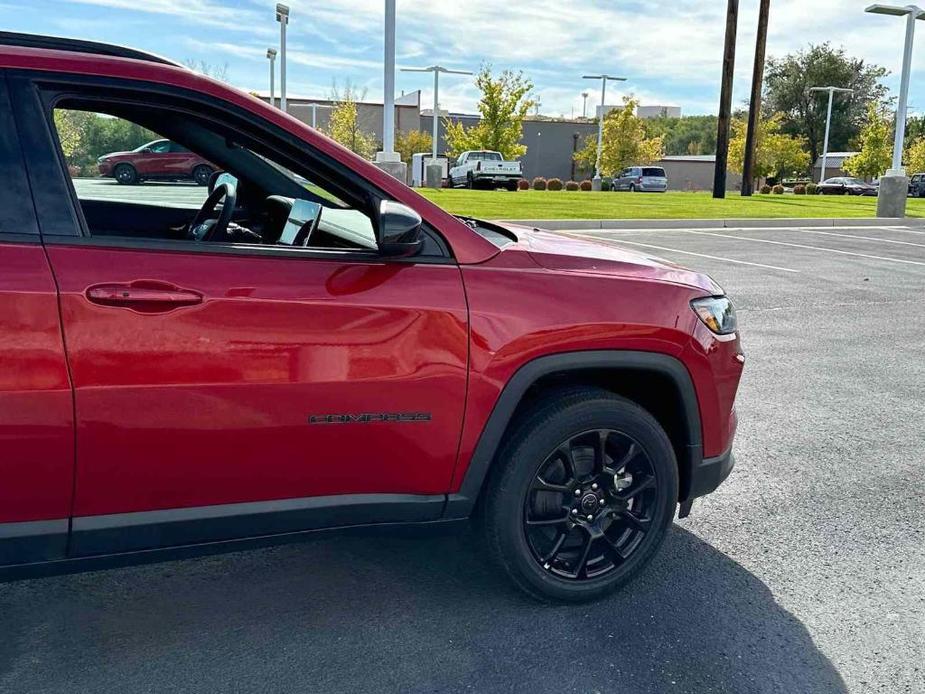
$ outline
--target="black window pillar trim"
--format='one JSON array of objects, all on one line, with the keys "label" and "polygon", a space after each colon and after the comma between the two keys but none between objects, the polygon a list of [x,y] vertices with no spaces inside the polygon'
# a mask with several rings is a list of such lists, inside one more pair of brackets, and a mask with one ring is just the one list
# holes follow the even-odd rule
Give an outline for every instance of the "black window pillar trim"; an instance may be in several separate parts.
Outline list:
[{"label": "black window pillar trim", "polygon": [[[700,467],[703,461],[702,431],[699,406],[692,380],[686,367],[677,359],[669,355],[652,352],[614,350],[595,350],[564,353],[536,358],[519,368],[503,389],[482,432],[458,492],[449,495],[444,518],[450,519],[464,518],[471,515],[485,480],[512,416],[527,390],[541,378],[552,374],[574,372],[593,369],[618,369],[656,372],[671,379],[678,391],[683,409],[686,441],[684,450],[678,461],[683,477],[690,479],[690,473]],[[681,489],[681,502],[686,501],[690,490]]]}]

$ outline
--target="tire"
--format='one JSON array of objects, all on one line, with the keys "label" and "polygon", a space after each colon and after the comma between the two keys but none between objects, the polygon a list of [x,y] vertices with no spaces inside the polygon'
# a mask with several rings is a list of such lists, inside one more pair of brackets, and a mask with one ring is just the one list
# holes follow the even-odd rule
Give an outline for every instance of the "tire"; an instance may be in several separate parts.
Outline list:
[{"label": "tire", "polygon": [[[673,519],[678,497],[678,470],[673,448],[663,429],[645,409],[626,399],[595,387],[560,391],[542,401],[514,423],[498,454],[477,512],[491,557],[523,592],[540,601],[583,602],[598,599],[625,585],[652,559]],[[587,476],[596,469],[601,472],[596,478]]]},{"label": "tire", "polygon": [[118,183],[124,185],[135,185],[140,181],[136,170],[131,164],[121,163],[116,166],[113,171],[113,176]]},{"label": "tire", "polygon": [[197,185],[203,186],[207,186],[210,180],[212,173],[211,167],[204,165],[197,165],[192,171],[191,178],[195,181]]},{"label": "tire", "polygon": [[517,192],[518,190],[518,184],[515,180],[515,182],[511,182],[507,183],[506,187],[508,191],[513,192]]}]

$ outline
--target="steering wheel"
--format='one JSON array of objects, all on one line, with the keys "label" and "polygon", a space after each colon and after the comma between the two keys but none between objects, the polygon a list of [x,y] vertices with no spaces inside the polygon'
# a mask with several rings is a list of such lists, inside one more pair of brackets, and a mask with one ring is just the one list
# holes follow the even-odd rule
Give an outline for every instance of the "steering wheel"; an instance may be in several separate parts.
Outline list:
[{"label": "steering wheel", "polygon": [[[191,240],[207,242],[220,239],[224,237],[234,214],[236,206],[236,188],[231,182],[225,182],[216,186],[205,201],[188,227],[187,235]],[[215,210],[219,203],[222,202],[222,209],[216,220],[212,218]]]}]

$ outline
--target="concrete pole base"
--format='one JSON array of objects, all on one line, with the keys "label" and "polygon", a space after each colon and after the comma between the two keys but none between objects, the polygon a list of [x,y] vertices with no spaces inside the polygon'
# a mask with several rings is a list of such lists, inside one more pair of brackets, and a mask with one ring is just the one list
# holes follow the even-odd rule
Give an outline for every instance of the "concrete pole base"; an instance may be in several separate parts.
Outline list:
[{"label": "concrete pole base", "polygon": [[426,187],[437,189],[442,187],[443,167],[439,164],[430,164],[425,167],[425,181]]},{"label": "concrete pole base", "polygon": [[407,164],[400,161],[375,161],[374,165],[403,183],[407,183]]},{"label": "concrete pole base", "polygon": [[592,191],[598,192],[602,190],[602,178],[596,175],[592,180]]},{"label": "concrete pole base", "polygon": [[903,173],[891,170],[887,174],[880,178],[880,187],[877,205],[877,218],[905,218],[908,192],[909,180]]}]

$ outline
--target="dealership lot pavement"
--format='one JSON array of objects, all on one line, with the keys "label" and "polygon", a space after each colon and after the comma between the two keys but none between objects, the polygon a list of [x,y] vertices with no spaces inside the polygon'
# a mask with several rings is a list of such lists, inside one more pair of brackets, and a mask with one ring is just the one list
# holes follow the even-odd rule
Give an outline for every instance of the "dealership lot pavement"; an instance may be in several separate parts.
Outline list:
[{"label": "dealership lot pavement", "polygon": [[636,582],[609,600],[581,607],[544,607],[522,598],[484,560],[477,543],[466,532],[441,538],[319,537],[302,544],[221,556],[0,585],[0,692],[500,692],[925,692],[925,305],[925,229],[846,227],[819,229],[628,230],[587,234],[706,271],[736,299],[748,360],[739,398],[738,464],[727,483],[675,526],[656,561]]}]

